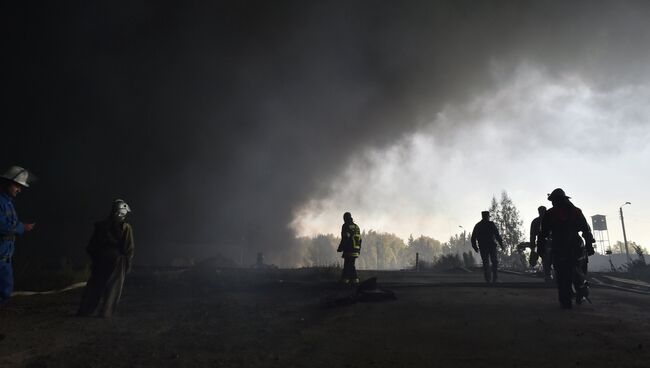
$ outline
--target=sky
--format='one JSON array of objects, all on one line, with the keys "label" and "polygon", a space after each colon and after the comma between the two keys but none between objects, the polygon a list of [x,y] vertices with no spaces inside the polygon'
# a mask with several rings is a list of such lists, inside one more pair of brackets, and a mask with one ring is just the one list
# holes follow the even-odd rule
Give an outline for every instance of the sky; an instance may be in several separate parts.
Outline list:
[{"label": "sky", "polygon": [[480,211],[488,209],[492,196],[498,199],[504,190],[511,196],[519,210],[526,234],[531,220],[537,216],[537,206],[551,207],[545,196],[557,187],[562,187],[587,216],[598,214],[607,215],[609,233],[601,235],[612,243],[623,240],[619,212],[619,206],[628,201],[633,204],[624,207],[627,239],[646,246],[650,245],[650,197],[647,192],[650,130],[650,88],[649,84],[625,85],[606,90],[595,89],[577,75],[551,77],[541,67],[526,63],[517,67],[506,77],[494,73],[500,82],[499,87],[462,104],[447,107],[427,125],[385,149],[368,151],[352,161],[333,182],[332,196],[303,204],[294,223],[295,228],[304,235],[336,231],[340,209],[349,209],[363,228],[396,234],[404,239],[424,234],[443,241],[465,229],[469,232],[480,217]]},{"label": "sky", "polygon": [[22,239],[15,258],[66,257],[81,259],[94,222],[106,216],[113,198],[124,198],[133,209],[131,219],[136,241],[136,264],[160,264],[175,256],[209,257],[220,253],[253,264],[258,251],[271,263],[298,265],[297,235],[337,232],[343,211],[350,210],[363,227],[405,235],[422,233],[443,240],[462,226],[470,228],[493,196],[506,189],[528,223],[549,191],[562,186],[588,214],[607,214],[611,239],[620,239],[615,225],[617,207],[626,201],[629,239],[645,244],[650,240],[646,232],[648,200],[641,188],[645,177],[648,92],[650,81],[650,4],[644,1],[279,1],[234,1],[190,2],[132,0],[104,2],[3,3],[0,18],[4,33],[2,136],[0,166],[23,165],[40,178],[16,203],[21,219],[37,222],[37,231]]}]

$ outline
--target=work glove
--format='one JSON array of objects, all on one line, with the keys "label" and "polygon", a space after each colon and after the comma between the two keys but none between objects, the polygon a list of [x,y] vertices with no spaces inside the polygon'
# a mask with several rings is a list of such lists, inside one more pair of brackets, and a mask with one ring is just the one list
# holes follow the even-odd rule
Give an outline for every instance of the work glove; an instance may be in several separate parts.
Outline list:
[{"label": "work glove", "polygon": [[586,247],[586,250],[587,256],[591,256],[595,254],[595,250],[593,246],[590,244],[589,243]]}]

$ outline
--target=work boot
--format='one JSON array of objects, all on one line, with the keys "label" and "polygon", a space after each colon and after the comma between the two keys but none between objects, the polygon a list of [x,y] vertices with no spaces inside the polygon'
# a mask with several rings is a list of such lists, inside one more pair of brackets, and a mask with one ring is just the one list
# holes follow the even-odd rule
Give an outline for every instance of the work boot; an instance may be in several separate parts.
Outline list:
[{"label": "work boot", "polygon": [[576,291],[576,304],[582,304],[583,301],[588,298],[589,294],[589,290],[588,285],[585,281],[585,284],[580,288]]}]

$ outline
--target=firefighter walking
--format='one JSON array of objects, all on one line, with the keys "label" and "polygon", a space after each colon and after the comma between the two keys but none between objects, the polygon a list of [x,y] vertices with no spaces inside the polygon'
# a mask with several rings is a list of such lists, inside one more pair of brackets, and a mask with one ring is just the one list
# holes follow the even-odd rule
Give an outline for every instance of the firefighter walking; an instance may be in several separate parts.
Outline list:
[{"label": "firefighter walking", "polygon": [[497,254],[497,241],[503,251],[504,248],[503,241],[494,222],[490,221],[489,211],[481,211],[482,220],[476,224],[473,230],[471,238],[471,243],[472,247],[475,251],[480,253],[483,265],[484,276],[486,282],[497,282],[498,259]]},{"label": "firefighter walking", "polygon": [[547,210],[542,220],[541,235],[542,240],[550,238],[552,242],[551,257],[556,274],[558,293],[558,298],[562,308],[568,309],[572,308],[572,284],[575,291],[576,304],[580,304],[589,294],[588,284],[586,279],[587,263],[587,257],[595,253],[593,246],[594,240],[591,230],[581,210],[574,205],[562,189],[557,188],[548,195],[548,200],[552,202],[553,207]]},{"label": "firefighter walking", "polygon": [[546,283],[552,280],[551,266],[550,243],[551,242],[541,236],[541,226],[543,217],[547,210],[546,206],[541,206],[537,208],[539,216],[532,220],[530,228],[530,241],[531,251],[529,263],[531,268],[535,267],[539,258],[541,257],[544,276]]}]

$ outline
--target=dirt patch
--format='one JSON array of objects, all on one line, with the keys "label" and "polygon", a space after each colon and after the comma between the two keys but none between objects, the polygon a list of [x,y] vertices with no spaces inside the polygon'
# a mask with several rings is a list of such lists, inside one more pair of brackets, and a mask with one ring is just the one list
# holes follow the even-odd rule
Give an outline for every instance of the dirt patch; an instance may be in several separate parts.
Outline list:
[{"label": "dirt patch", "polygon": [[522,367],[590,366],[599,367],[647,367],[650,357],[650,334],[649,297],[612,290],[594,289],[592,295],[593,305],[583,305],[572,310],[560,310],[554,288],[530,287],[532,279],[504,276],[504,285],[486,286],[476,274],[443,275],[379,272],[379,281],[395,292],[398,297],[396,301],[377,303],[357,303],[335,308],[322,308],[322,299],[349,291],[304,270],[261,272],[239,269],[218,282],[219,275],[206,274],[199,277],[139,275],[128,282],[118,315],[109,320],[73,317],[82,291],[76,290],[57,295],[17,297],[0,310],[0,332],[7,336],[0,343],[0,367],[247,367],[402,367],[423,366],[474,367],[481,366]]}]

